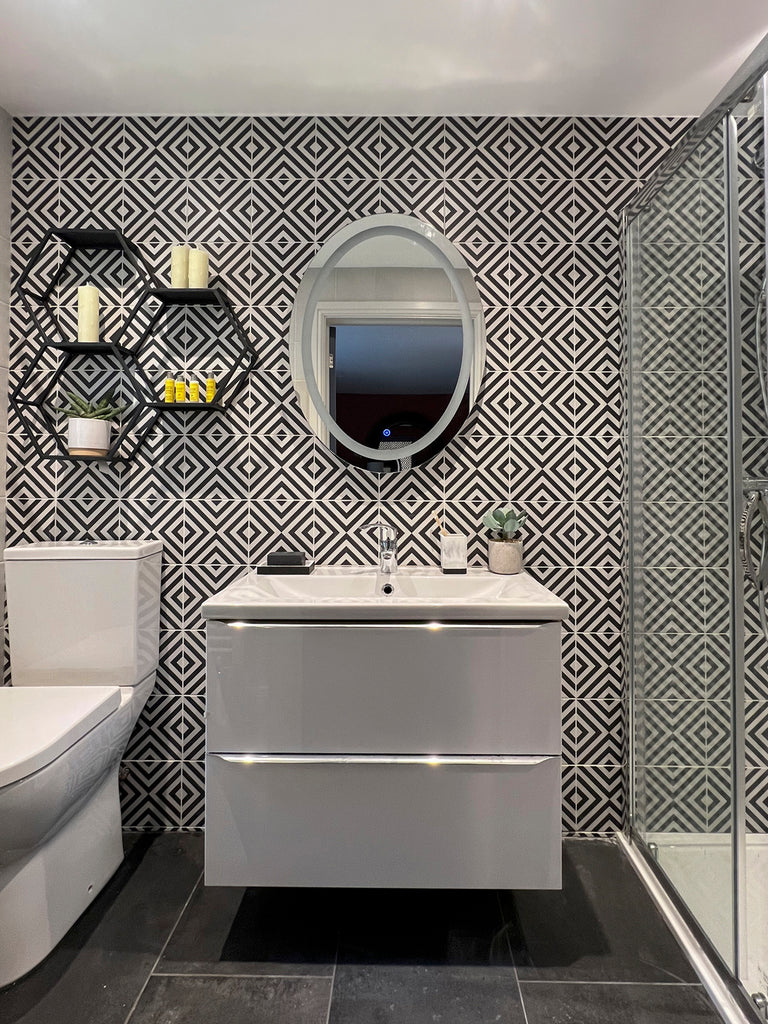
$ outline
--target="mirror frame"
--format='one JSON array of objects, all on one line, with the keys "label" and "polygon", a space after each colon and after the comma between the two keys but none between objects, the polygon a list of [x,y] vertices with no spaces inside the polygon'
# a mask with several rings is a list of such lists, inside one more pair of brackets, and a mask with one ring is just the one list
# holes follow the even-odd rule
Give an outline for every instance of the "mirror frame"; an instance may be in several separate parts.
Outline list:
[{"label": "mirror frame", "polygon": [[[418,454],[440,437],[450,423],[460,405],[474,369],[479,383],[485,363],[483,316],[482,306],[478,295],[477,302],[479,309],[477,338],[469,298],[456,270],[469,270],[455,246],[434,228],[410,216],[385,214],[362,218],[335,233],[314,258],[307,269],[318,271],[302,309],[300,305],[303,278],[294,305],[291,324],[291,353],[292,371],[297,340],[300,344],[299,359],[309,400],[325,429],[351,451],[370,461],[397,464]],[[318,385],[313,356],[316,313],[326,282],[339,263],[348,252],[368,240],[383,235],[402,238],[421,246],[445,273],[456,297],[461,319],[463,344],[459,375],[451,399],[441,417],[422,438],[398,449],[382,450],[362,445],[340,428],[331,415]],[[464,265],[457,268],[448,253],[455,253]],[[470,412],[474,405],[475,395],[470,395]],[[299,314],[301,318],[300,330],[296,321]]]}]

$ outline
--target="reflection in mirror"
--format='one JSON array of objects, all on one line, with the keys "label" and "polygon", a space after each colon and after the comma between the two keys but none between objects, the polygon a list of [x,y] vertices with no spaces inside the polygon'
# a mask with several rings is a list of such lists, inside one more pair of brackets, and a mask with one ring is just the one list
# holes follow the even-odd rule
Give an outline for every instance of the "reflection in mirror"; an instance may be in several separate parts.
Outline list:
[{"label": "reflection in mirror", "polygon": [[479,386],[484,360],[484,331],[481,304],[474,281],[460,254],[437,232],[413,218],[394,216],[368,217],[338,233],[319,253],[305,274],[296,299],[291,326],[291,363],[294,383],[304,412],[318,437],[344,461],[379,473],[408,468],[437,454],[465,422]]}]

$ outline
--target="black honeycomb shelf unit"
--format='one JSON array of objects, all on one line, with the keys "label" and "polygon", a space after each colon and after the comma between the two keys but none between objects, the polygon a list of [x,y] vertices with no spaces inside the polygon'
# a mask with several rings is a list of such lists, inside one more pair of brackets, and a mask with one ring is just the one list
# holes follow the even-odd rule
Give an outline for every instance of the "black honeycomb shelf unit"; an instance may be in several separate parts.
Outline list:
[{"label": "black honeycomb shelf unit", "polygon": [[[8,396],[31,443],[40,458],[74,461],[126,461],[134,457],[164,414],[210,413],[225,411],[254,367],[255,355],[230,300],[220,283],[208,288],[163,288],[137,247],[118,230],[110,228],[50,228],[32,252],[16,286],[39,343],[34,355]],[[221,311],[234,339],[232,367],[218,379],[216,401],[209,403],[166,403],[158,401],[156,389],[141,359],[161,318],[173,307],[214,307]],[[96,355],[114,359],[133,400],[105,456],[70,456],[51,413],[49,401],[71,361]],[[67,340],[52,296],[79,251],[120,251],[139,280],[141,290],[112,342],[83,343]],[[39,290],[33,290],[30,284],[34,270],[44,257],[51,241],[63,243],[67,248],[63,259],[49,279],[44,277]],[[37,371],[48,353],[57,358],[56,368],[39,394],[30,397]],[[36,414],[54,440],[56,453],[46,452],[30,417]],[[138,315],[148,310],[148,320],[136,339],[128,342]]]}]

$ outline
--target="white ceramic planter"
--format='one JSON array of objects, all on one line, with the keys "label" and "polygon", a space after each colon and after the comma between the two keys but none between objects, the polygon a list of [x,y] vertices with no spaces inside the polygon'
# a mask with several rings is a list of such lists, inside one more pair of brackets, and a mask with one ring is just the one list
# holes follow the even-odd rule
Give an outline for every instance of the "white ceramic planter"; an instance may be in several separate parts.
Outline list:
[{"label": "white ceramic planter", "polygon": [[86,418],[70,417],[68,421],[68,450],[70,455],[80,455],[101,456],[106,455],[110,447],[111,425],[110,421]]},{"label": "white ceramic planter", "polygon": [[499,574],[513,574],[520,573],[523,568],[523,540],[504,541],[489,539],[488,558],[489,571]]}]

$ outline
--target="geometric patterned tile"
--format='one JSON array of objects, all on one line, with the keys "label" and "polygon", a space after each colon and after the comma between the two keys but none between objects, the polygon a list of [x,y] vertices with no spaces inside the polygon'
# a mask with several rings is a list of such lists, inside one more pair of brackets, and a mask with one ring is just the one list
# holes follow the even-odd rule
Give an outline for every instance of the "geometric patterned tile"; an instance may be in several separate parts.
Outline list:
[{"label": "geometric patterned tile", "polygon": [[[122,788],[128,827],[199,828],[203,823],[203,776],[198,760],[206,641],[198,604],[277,545],[303,546],[325,561],[375,561],[375,540],[359,524],[379,516],[399,527],[402,563],[437,562],[433,510],[469,537],[469,561],[483,566],[488,558],[481,515],[493,504],[512,501],[529,511],[525,558],[534,575],[568,600],[572,613],[564,631],[564,686],[571,702],[575,765],[564,772],[564,828],[602,831],[622,824],[626,800],[623,754],[625,663],[626,472],[623,359],[618,300],[618,209],[651,165],[666,152],[686,122],[679,119],[450,117],[159,117],[30,118],[16,120],[13,273],[17,276],[36,238],[57,218],[114,218],[163,276],[167,273],[167,245],[192,233],[211,248],[212,265],[236,302],[258,358],[258,370],[228,414],[199,422],[175,417],[132,463],[103,475],[93,467],[40,461],[11,426],[7,474],[9,539],[156,536],[164,541],[161,659],[156,689],[131,741],[130,773]],[[287,341],[291,308],[301,276],[320,239],[359,216],[388,211],[414,214],[448,234],[468,261],[486,306],[490,372],[461,436],[444,453],[400,474],[380,478],[344,465],[312,439],[290,383]],[[665,373],[721,373],[721,312],[714,307],[687,321],[663,304],[642,312],[654,332],[643,369]],[[704,487],[705,456],[714,468],[722,458],[720,447],[687,437],[643,439],[645,501],[724,501],[721,482]],[[660,628],[701,634],[702,607],[709,627],[722,624],[719,575],[690,588],[677,563],[668,563],[673,576],[655,579],[649,606]],[[158,378],[174,351],[190,373],[220,366],[222,325],[185,316],[166,322],[153,347]],[[683,291],[720,302],[713,275],[722,262],[722,228],[708,191],[696,186],[705,248],[687,246]],[[717,695],[723,658],[713,639],[704,669],[686,646],[676,684],[683,695],[684,664]],[[661,240],[658,265],[643,281],[666,301],[677,296],[671,273],[681,250]],[[99,263],[105,294],[116,309],[134,294],[120,267]],[[29,323],[13,303],[13,373],[34,350]],[[676,525],[664,534],[662,508],[650,532],[672,558]],[[722,432],[722,407],[700,404],[701,427]],[[727,565],[715,535],[706,534],[704,565]],[[662,585],[681,584],[686,614],[660,597]],[[675,423],[656,393],[652,412],[660,423]],[[721,743],[713,711],[709,745]],[[667,337],[678,322],[686,344]],[[209,361],[211,366],[191,366],[187,353]]]}]

